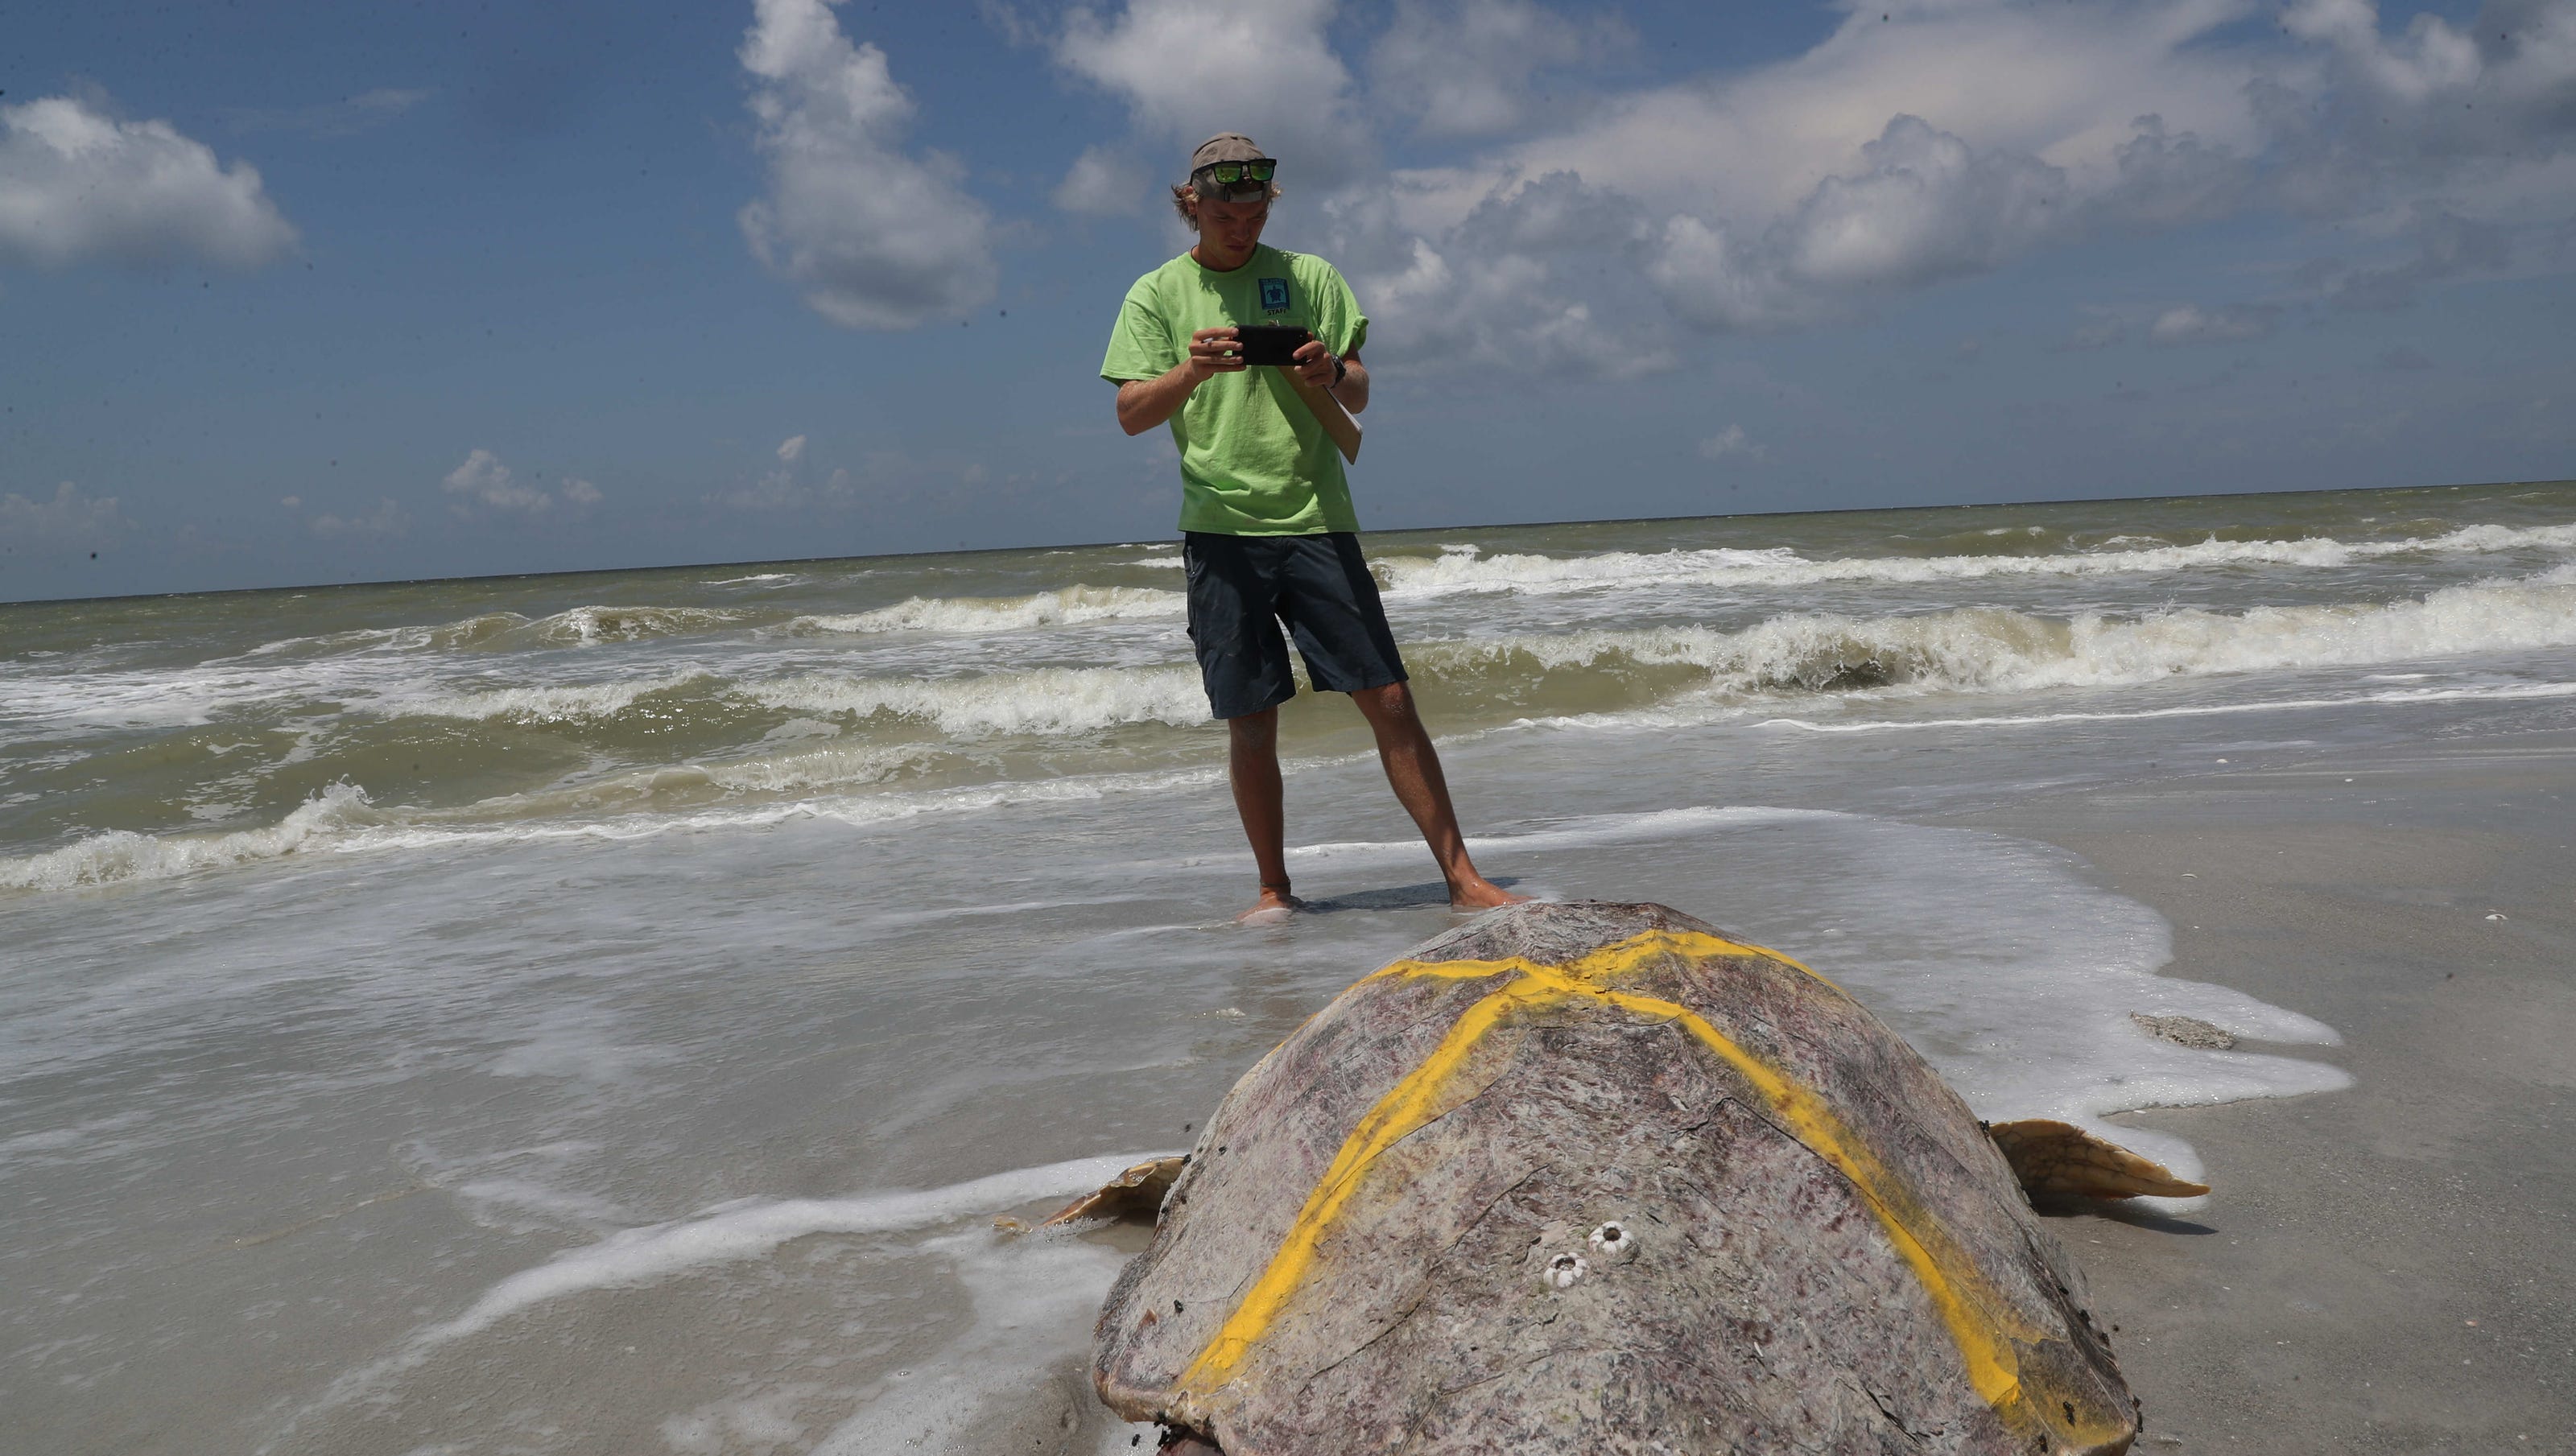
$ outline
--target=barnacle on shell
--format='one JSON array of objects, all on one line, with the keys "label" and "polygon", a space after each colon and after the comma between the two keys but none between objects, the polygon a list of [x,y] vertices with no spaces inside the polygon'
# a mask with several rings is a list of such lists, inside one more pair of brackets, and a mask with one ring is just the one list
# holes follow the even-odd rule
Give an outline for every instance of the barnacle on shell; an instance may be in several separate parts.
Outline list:
[{"label": "barnacle on shell", "polygon": [[1639,1252],[1639,1241],[1633,1229],[1623,1221],[1613,1220],[1602,1224],[1592,1230],[1588,1238],[1589,1245],[1595,1256],[1611,1262],[1625,1262],[1634,1259]]},{"label": "barnacle on shell", "polygon": [[1549,1287],[1561,1290],[1570,1287],[1588,1272],[1588,1265],[1582,1257],[1571,1251],[1552,1256],[1542,1269],[1541,1278]]}]

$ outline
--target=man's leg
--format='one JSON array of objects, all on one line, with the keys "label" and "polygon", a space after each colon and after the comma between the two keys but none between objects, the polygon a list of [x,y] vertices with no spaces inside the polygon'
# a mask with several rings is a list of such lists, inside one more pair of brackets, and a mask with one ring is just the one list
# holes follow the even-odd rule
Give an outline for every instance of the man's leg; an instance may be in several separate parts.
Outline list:
[{"label": "man's leg", "polygon": [[1255,856],[1260,885],[1257,905],[1237,919],[1257,923],[1280,919],[1298,907],[1285,870],[1283,788],[1276,747],[1278,705],[1295,695],[1296,686],[1285,641],[1274,610],[1279,545],[1267,539],[1184,533],[1189,630],[1214,715],[1229,725],[1229,777],[1238,812]]},{"label": "man's leg", "polygon": [[1284,858],[1284,789],[1276,747],[1278,711],[1275,707],[1229,720],[1229,777],[1238,813],[1253,851],[1261,883],[1257,906],[1237,918],[1243,923],[1263,923],[1283,917],[1303,904],[1293,896]]},{"label": "man's leg", "polygon": [[[1400,682],[1354,691],[1351,695],[1371,726],[1385,773],[1399,800],[1422,832],[1447,882],[1454,908],[1481,909],[1526,901],[1529,897],[1504,890],[1485,879],[1473,866],[1461,834],[1437,752],[1419,718],[1407,683]],[[1238,775],[1236,792],[1241,805],[1244,792]],[[1249,808],[1244,812],[1249,830],[1251,819]]]}]

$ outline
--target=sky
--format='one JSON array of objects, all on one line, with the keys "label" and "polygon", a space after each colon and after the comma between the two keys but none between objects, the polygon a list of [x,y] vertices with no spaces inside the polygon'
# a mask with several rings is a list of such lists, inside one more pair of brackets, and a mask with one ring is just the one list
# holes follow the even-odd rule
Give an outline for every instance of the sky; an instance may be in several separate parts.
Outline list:
[{"label": "sky", "polygon": [[1098,363],[1126,285],[1188,245],[1162,192],[1207,134],[1244,130],[1281,162],[1269,242],[1333,261],[1370,315],[1374,399],[1353,492],[1369,528],[2569,478],[2576,456],[2576,0],[2376,8],[2366,0],[1872,0],[1866,5],[1539,4],[1539,0],[1103,0],[1090,6],[755,3],[123,5],[29,2],[0,29],[0,600],[1170,538],[1180,490],[1168,439],[1122,435]]}]

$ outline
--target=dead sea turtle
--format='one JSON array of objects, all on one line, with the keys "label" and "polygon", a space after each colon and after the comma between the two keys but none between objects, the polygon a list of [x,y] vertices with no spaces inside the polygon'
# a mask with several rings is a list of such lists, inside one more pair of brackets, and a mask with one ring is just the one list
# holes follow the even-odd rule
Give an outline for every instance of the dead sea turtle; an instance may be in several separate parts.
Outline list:
[{"label": "dead sea turtle", "polygon": [[1059,1219],[1160,1206],[1158,1233],[1113,1287],[1094,1336],[1095,1385],[1120,1416],[1172,1426],[1183,1448],[1250,1456],[1497,1452],[2122,1452],[2136,1433],[2136,1411],[2071,1263],[2028,1206],[2009,1154],[2045,1189],[2113,1197],[2207,1191],[2063,1124],[1982,1125],[1924,1061],[1847,994],[1793,962],[1656,904],[1516,905],[1442,935],[1345,991],[1238,1081],[1189,1157],[1141,1165]]}]

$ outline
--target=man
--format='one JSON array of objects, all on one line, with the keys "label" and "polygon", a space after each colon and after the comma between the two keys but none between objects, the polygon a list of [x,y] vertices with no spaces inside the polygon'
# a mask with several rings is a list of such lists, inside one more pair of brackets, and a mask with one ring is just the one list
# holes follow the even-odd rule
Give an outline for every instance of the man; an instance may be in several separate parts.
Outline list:
[{"label": "man", "polygon": [[1527,899],[1490,883],[1473,866],[1461,836],[1436,751],[1418,717],[1376,587],[1361,554],[1341,456],[1311,408],[1271,365],[1252,370],[1241,357],[1235,330],[1247,322],[1303,326],[1315,336],[1295,351],[1293,368],[1310,388],[1329,391],[1353,415],[1367,408],[1370,379],[1359,357],[1369,324],[1337,270],[1318,258],[1263,246],[1277,166],[1247,137],[1229,132],[1196,148],[1187,185],[1173,187],[1174,205],[1199,238],[1189,251],[1138,280],[1126,295],[1101,372],[1117,386],[1116,416],[1131,437],[1168,421],[1181,461],[1190,631],[1214,715],[1229,724],[1231,789],[1260,873],[1259,900],[1241,920],[1276,921],[1299,907],[1285,866],[1283,790],[1276,746],[1277,708],[1297,692],[1281,625],[1287,625],[1317,689],[1349,693],[1371,726],[1389,782],[1437,859],[1456,909],[1481,909]]}]

